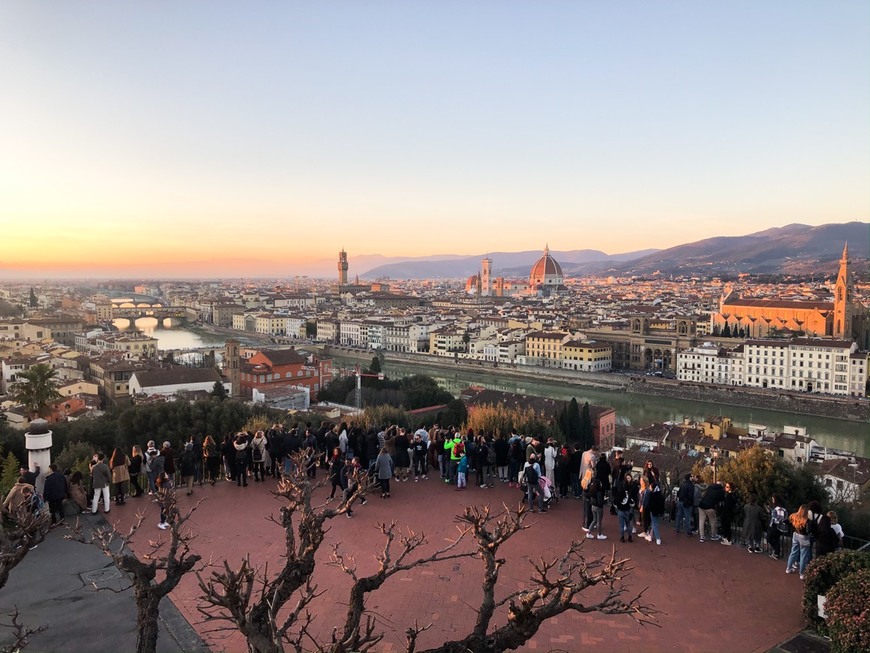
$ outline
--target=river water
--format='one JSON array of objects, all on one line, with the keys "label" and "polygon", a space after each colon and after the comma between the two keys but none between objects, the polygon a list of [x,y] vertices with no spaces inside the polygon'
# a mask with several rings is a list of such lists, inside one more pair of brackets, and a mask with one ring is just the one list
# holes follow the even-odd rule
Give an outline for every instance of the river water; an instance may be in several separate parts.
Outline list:
[{"label": "river water", "polygon": [[[158,349],[164,351],[168,350],[195,349],[207,347],[223,348],[225,343],[225,336],[191,330],[178,321],[168,318],[160,321],[152,317],[143,317],[135,321],[136,328],[145,334],[158,340]],[[114,326],[122,331],[130,328],[129,320],[121,318],[113,321]]]},{"label": "river water", "polygon": [[[709,416],[720,415],[729,417],[735,426],[746,428],[750,424],[766,425],[770,432],[784,431],[784,426],[802,426],[820,445],[854,452],[861,456],[870,456],[870,424],[842,420],[704,402],[648,396],[598,389],[566,386],[553,383],[500,379],[497,374],[480,374],[464,371],[425,370],[424,366],[403,365],[387,359],[383,365],[384,372],[390,377],[401,377],[414,374],[426,374],[436,379],[439,385],[456,396],[471,384],[512,393],[542,396],[566,400],[576,398],[577,402],[616,407],[618,419],[629,422],[635,429],[666,421],[682,421],[684,416],[693,421],[700,421]],[[352,367],[357,362],[336,358],[336,367]]]}]

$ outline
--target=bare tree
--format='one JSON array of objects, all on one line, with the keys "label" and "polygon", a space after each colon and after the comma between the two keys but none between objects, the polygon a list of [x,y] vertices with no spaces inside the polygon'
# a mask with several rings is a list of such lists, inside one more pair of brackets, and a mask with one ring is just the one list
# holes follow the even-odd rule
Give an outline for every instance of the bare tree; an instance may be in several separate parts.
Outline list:
[{"label": "bare tree", "polygon": [[[285,499],[280,520],[272,519],[284,529],[286,549],[284,566],[271,577],[266,567],[254,567],[247,557],[235,571],[225,561],[222,569],[213,571],[209,580],[199,579],[205,605],[199,608],[207,620],[222,619],[229,621],[245,636],[251,653],[282,653],[288,648],[299,653],[304,650],[336,653],[372,650],[383,638],[376,617],[365,612],[366,597],[381,588],[390,577],[418,566],[461,558],[477,558],[481,560],[483,594],[472,632],[424,653],[498,653],[521,646],[533,637],[544,622],[568,610],[630,616],[642,624],[654,624],[655,609],[642,601],[643,591],[628,598],[623,582],[631,568],[628,559],[613,554],[588,561],[581,555],[582,542],[574,542],[560,558],[534,562],[527,586],[497,599],[499,573],[506,560],[498,554],[501,546],[524,528],[525,507],[512,511],[506,507],[495,516],[489,508],[468,507],[456,518],[458,535],[430,555],[416,555],[427,542],[425,535],[409,531],[403,535],[394,523],[377,525],[386,540],[375,556],[377,567],[371,575],[359,575],[354,557],[333,546],[331,562],[353,579],[343,626],[334,628],[330,642],[319,641],[313,632],[310,604],[320,595],[314,582],[315,555],[325,536],[324,522],[348,509],[359,496],[360,489],[334,509],[312,506],[312,484],[302,470],[282,480],[276,495]],[[415,624],[405,632],[407,652],[416,652],[419,635],[432,626]],[[506,608],[507,624],[493,628],[493,621],[501,608]],[[583,602],[583,593],[598,587],[594,600]],[[473,546],[461,548],[460,543],[471,541]]]},{"label": "bare tree", "polygon": [[[131,576],[137,610],[137,636],[136,653],[155,653],[158,635],[159,602],[177,586],[184,575],[192,570],[202,557],[191,552],[190,545],[195,536],[186,523],[202,501],[197,502],[183,516],[179,509],[174,488],[157,492],[157,501],[168,525],[167,531],[169,539],[149,540],[149,551],[139,559],[128,546],[144,522],[145,512],[138,511],[136,521],[125,534],[118,533],[111,525],[94,529],[91,540],[110,557],[118,567]],[[77,523],[70,538],[82,542],[87,542],[81,526]]]},{"label": "bare tree", "polygon": [[[315,556],[324,538],[326,521],[349,511],[357,500],[363,501],[368,479],[363,472],[355,478],[350,491],[335,508],[312,505],[312,490],[325,484],[325,479],[314,483],[307,475],[307,466],[316,463],[313,455],[302,453],[295,455],[292,473],[284,475],[273,494],[284,500],[278,517],[268,517],[283,529],[285,546],[283,566],[271,576],[267,565],[261,568],[253,566],[247,556],[236,570],[225,561],[222,567],[213,571],[207,580],[198,574],[204,605],[198,608],[207,620],[227,620],[245,636],[251,653],[282,653],[292,628],[296,627],[297,650],[301,650],[301,639],[305,637],[311,620],[307,607],[317,596],[316,587],[311,582],[315,567]],[[279,614],[298,590],[299,594],[289,613],[279,622]]]},{"label": "bare tree", "polygon": [[12,516],[14,525],[7,527],[0,527],[0,590],[4,587],[11,571],[17,565],[25,558],[29,551],[42,541],[49,528],[49,519],[47,511],[35,513],[30,510],[30,504],[25,504],[15,510]]},{"label": "bare tree", "polygon": [[10,623],[4,623],[0,622],[0,626],[9,629],[13,637],[13,642],[6,646],[0,648],[0,653],[18,653],[24,649],[29,643],[29,638],[34,635],[45,631],[48,627],[44,625],[34,628],[27,627],[18,620],[20,615],[17,606],[10,615]]},{"label": "bare tree", "polygon": [[[18,507],[12,514],[14,525],[7,527],[0,526],[0,590],[6,585],[11,570],[21,562],[33,548],[43,540],[49,529],[49,517],[47,511],[33,513],[29,503]],[[0,653],[21,651],[28,643],[29,637],[46,630],[47,626],[32,628],[26,626],[19,621],[20,616],[17,606],[10,615],[10,623],[6,624],[0,623],[13,634],[13,643],[0,649]]]}]

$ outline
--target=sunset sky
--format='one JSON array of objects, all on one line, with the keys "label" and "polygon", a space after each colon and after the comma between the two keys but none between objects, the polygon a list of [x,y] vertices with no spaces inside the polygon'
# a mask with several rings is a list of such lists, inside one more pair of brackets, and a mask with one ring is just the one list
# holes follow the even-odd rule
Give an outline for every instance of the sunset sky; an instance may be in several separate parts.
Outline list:
[{"label": "sunset sky", "polygon": [[416,256],[538,249],[598,249],[612,254],[651,247],[665,247],[718,235],[738,235],[791,223],[818,224],[870,219],[870,4],[866,0],[730,2],[392,2],[38,2],[9,0],[0,10],[0,276],[249,276],[294,274],[316,259],[334,259],[341,246],[354,255]]}]

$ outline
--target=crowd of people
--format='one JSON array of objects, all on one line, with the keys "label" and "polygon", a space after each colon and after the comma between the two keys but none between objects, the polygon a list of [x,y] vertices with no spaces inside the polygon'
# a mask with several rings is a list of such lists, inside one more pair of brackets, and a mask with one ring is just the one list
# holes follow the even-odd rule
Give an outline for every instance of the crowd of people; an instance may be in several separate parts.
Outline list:
[{"label": "crowd of people", "polygon": [[[579,444],[561,444],[551,437],[544,442],[534,436],[477,434],[472,430],[421,426],[415,431],[397,426],[364,429],[356,424],[324,422],[318,427],[307,426],[288,429],[277,423],[267,430],[229,434],[220,439],[192,436],[176,451],[167,440],[159,449],[152,439],[144,449],[134,445],[128,455],[118,447],[108,456],[98,451],[90,460],[90,502],[81,472],[60,472],[53,463],[44,481],[44,498],[54,524],[67,513],[87,510],[96,515],[101,501],[106,514],[115,505],[174,486],[191,496],[195,487],[225,481],[244,487],[292,472],[299,453],[307,453],[309,478],[325,472],[331,489],[327,501],[353,496],[365,478],[371,484],[366,494],[391,498],[391,484],[425,481],[437,471],[441,480],[464,492],[470,485],[485,489],[501,484],[518,489],[531,512],[545,513],[561,501],[570,498],[583,501],[582,529],[590,539],[607,540],[605,525],[615,517],[617,537],[623,543],[641,539],[661,545],[665,521],[669,518],[675,534],[728,545],[735,543],[734,524],[741,524],[744,543],[750,553],[762,553],[765,539],[770,557],[780,560],[791,535],[786,573],[798,572],[802,579],[811,556],[826,554],[842,545],[844,535],[834,512],[824,511],[816,501],[801,506],[790,516],[781,498],[738,497],[732,482],[703,484],[699,478],[687,473],[677,487],[669,487],[652,461],[646,461],[638,474],[619,449],[606,453],[593,446],[583,451]],[[7,515],[34,501],[36,473],[22,468],[22,475],[2,505]],[[163,513],[157,527],[167,528]]]}]

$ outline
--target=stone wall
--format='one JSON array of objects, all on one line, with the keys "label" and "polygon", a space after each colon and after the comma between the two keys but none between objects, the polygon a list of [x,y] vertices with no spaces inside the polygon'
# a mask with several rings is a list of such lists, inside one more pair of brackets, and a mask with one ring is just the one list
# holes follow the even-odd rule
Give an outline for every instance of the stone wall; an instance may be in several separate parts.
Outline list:
[{"label": "stone wall", "polygon": [[726,405],[733,405],[865,422],[870,421],[870,402],[865,399],[827,397],[802,393],[784,393],[767,390],[741,387],[706,385],[647,377],[633,377],[627,388],[627,392],[640,394],[718,403]]}]

